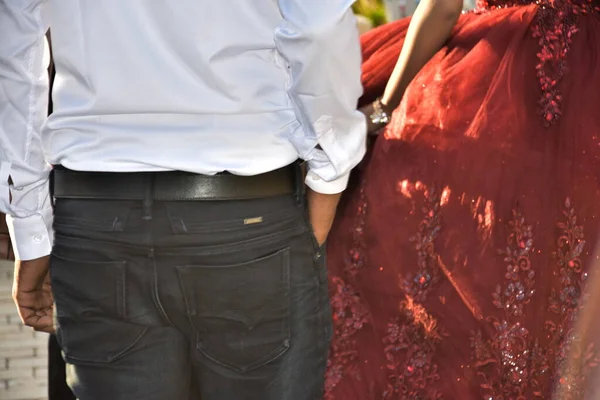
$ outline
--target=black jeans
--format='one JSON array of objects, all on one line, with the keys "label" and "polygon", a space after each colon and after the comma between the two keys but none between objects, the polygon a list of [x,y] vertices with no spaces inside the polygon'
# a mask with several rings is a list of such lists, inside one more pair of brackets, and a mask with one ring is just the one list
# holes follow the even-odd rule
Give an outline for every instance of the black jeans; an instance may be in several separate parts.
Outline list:
[{"label": "black jeans", "polygon": [[332,330],[325,263],[310,228],[303,205],[292,196],[259,200],[206,202],[156,202],[150,208],[134,201],[80,200],[57,199],[55,206],[55,245],[51,259],[51,276],[56,305],[57,336],[67,363],[69,384],[79,400],[191,400],[316,400],[322,398],[328,348]]},{"label": "black jeans", "polygon": [[48,400],[76,400],[70,389],[66,383],[66,370],[64,361],[62,357],[60,348],[55,335],[49,335],[48,348]]}]

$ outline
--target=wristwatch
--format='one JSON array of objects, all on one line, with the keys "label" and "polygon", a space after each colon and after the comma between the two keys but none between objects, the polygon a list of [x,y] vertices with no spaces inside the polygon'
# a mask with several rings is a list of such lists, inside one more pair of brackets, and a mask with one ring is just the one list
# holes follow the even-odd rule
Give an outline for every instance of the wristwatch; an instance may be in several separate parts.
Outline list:
[{"label": "wristwatch", "polygon": [[370,116],[371,123],[377,126],[383,125],[387,125],[390,121],[390,115],[386,112],[385,107],[382,103],[381,98],[376,99],[372,104],[373,112]]}]

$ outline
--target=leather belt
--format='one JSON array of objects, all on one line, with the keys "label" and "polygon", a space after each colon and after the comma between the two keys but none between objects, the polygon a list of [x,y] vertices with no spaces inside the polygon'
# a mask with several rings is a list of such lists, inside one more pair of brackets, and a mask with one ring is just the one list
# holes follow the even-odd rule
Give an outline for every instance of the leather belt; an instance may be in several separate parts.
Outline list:
[{"label": "leather belt", "polygon": [[58,198],[85,199],[144,200],[151,198],[157,201],[220,200],[236,200],[266,198],[296,193],[296,183],[301,172],[299,164],[295,163],[286,167],[262,174],[251,176],[242,176],[225,173],[210,176],[176,171],[160,172],[121,173],[113,172],[85,172],[69,170],[60,166],[55,167],[53,173],[53,197]]}]

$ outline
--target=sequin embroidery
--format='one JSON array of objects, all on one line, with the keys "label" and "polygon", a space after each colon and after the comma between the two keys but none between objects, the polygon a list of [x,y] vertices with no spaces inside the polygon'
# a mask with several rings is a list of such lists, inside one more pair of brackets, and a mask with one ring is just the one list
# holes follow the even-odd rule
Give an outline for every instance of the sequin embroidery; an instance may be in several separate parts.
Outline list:
[{"label": "sequin embroidery", "polygon": [[562,114],[561,107],[563,99],[560,89],[560,82],[567,71],[566,66],[566,60],[569,53],[573,37],[578,31],[578,18],[582,15],[587,15],[593,13],[600,13],[600,6],[592,0],[511,0],[507,1],[497,0],[478,0],[474,13],[481,13],[488,12],[495,9],[534,4],[538,5],[537,13],[531,29],[532,35],[538,42],[539,50],[536,56],[538,60],[536,67],[536,73],[542,93],[538,101],[539,111],[547,128],[559,120]]},{"label": "sequin embroidery", "polygon": [[418,264],[416,273],[408,276],[403,280],[402,287],[404,291],[416,301],[421,302],[425,301],[436,282],[440,280],[440,270],[438,262],[438,255],[435,249],[435,241],[439,234],[442,227],[442,217],[441,215],[442,201],[441,193],[435,188],[432,189],[424,188],[425,203],[422,209],[423,218],[419,226],[419,231],[411,240],[415,245],[416,250],[418,254]]},{"label": "sequin embroidery", "polygon": [[425,308],[417,303],[411,298],[407,296],[406,300],[401,303],[401,317],[393,318],[388,324],[388,330],[384,340],[385,347],[386,365],[389,373],[388,378],[388,384],[382,400],[407,400],[422,399],[435,400],[443,398],[441,394],[434,385],[440,378],[438,367],[433,360],[436,348],[442,338],[443,334],[435,319],[426,312]]},{"label": "sequin embroidery", "polygon": [[[549,301],[551,314],[545,322],[545,328],[548,334],[546,338],[534,338],[523,325],[523,308],[534,294],[535,276],[531,268],[530,254],[533,249],[533,232],[519,211],[514,211],[510,227],[507,249],[501,251],[507,266],[505,277],[507,283],[503,291],[499,285],[492,295],[495,307],[504,311],[504,319],[488,318],[495,332],[489,340],[485,340],[482,332],[474,332],[471,341],[476,368],[481,382],[481,391],[486,398],[501,399],[512,399],[549,398],[550,393],[546,393],[541,388],[555,389],[555,393],[561,393],[561,399],[582,399],[585,392],[585,383],[590,373],[600,362],[597,352],[593,345],[584,345],[574,332],[573,326],[576,315],[581,308],[585,279],[587,275],[583,270],[580,258],[585,244],[582,225],[578,225],[575,210],[569,198],[565,201],[564,220],[556,224],[560,231],[555,255],[560,275],[559,288],[552,290]],[[568,355],[575,358],[574,362],[568,362]],[[548,379],[555,385],[543,385]],[[543,346],[540,340],[549,340]]]},{"label": "sequin embroidery", "polygon": [[332,393],[334,389],[343,378],[354,379],[357,373],[354,367],[357,356],[355,336],[369,320],[369,314],[367,309],[363,304],[359,295],[352,285],[357,274],[365,265],[365,252],[364,229],[367,206],[365,199],[363,185],[360,185],[357,212],[352,234],[352,242],[348,258],[344,264],[343,277],[333,275],[330,280],[330,285],[332,289],[331,300],[334,328],[334,339],[331,346],[331,355],[328,361],[325,386],[325,399],[330,400],[334,398]]}]

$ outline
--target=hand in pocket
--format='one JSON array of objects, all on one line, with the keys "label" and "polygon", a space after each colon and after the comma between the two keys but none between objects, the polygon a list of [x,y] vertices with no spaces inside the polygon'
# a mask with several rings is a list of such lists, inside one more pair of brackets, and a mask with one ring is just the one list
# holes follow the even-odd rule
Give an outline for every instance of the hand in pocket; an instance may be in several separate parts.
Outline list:
[{"label": "hand in pocket", "polygon": [[316,241],[319,246],[323,245],[327,239],[333,223],[338,203],[342,193],[334,194],[324,194],[313,191],[309,187],[307,194],[309,218]]}]

